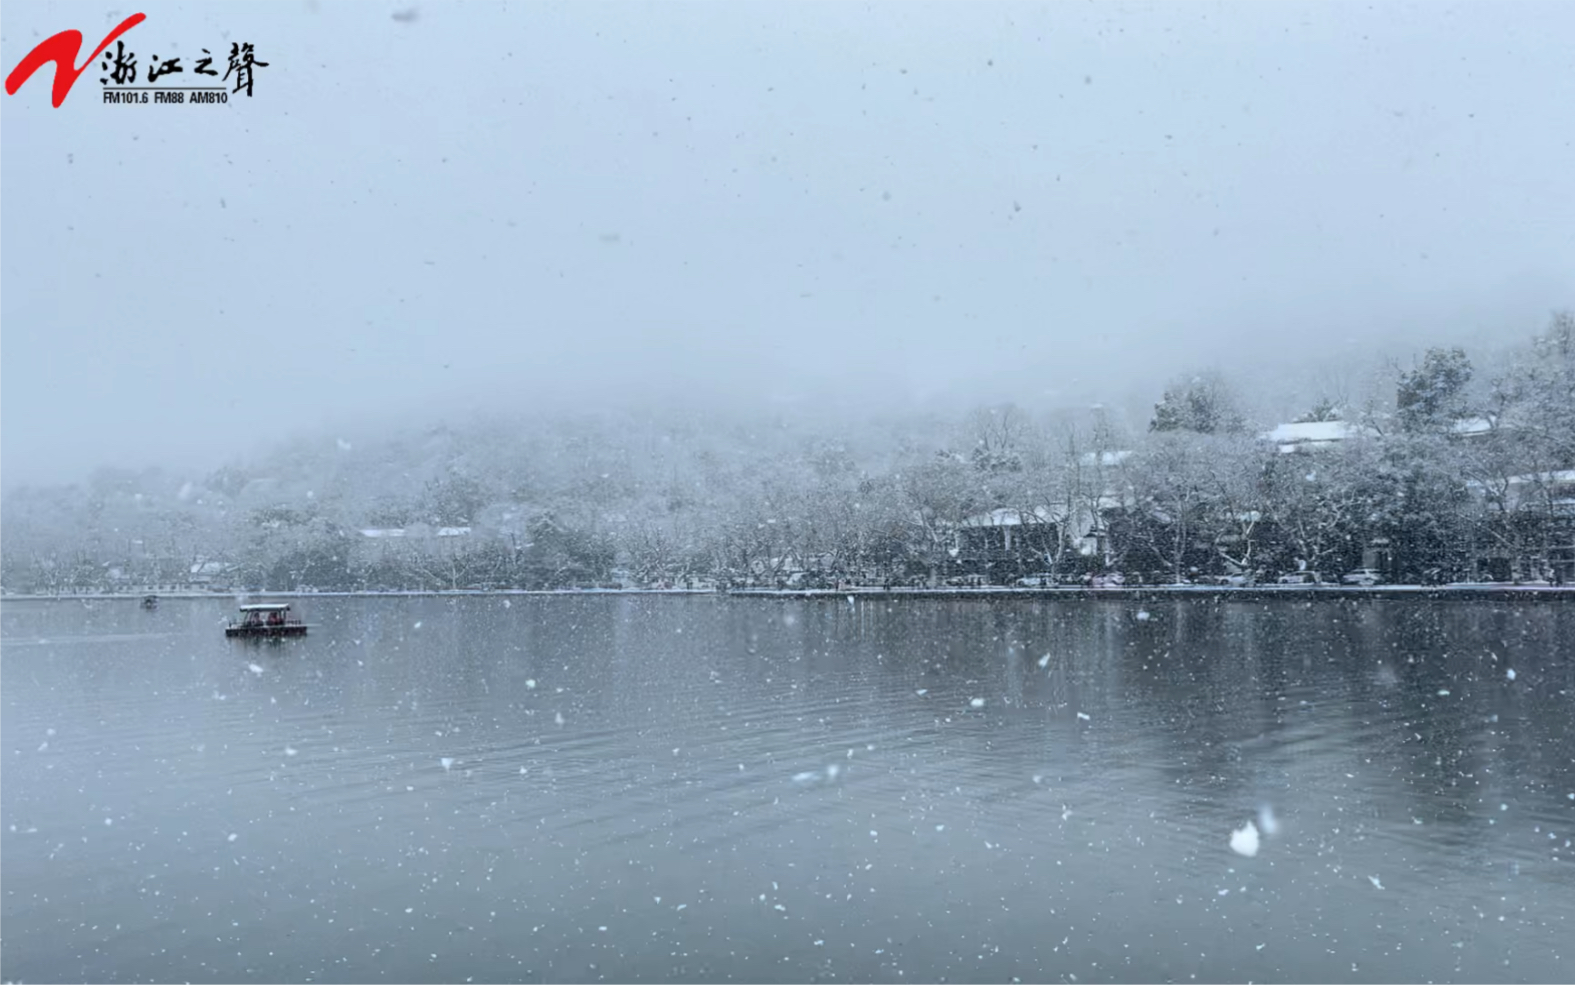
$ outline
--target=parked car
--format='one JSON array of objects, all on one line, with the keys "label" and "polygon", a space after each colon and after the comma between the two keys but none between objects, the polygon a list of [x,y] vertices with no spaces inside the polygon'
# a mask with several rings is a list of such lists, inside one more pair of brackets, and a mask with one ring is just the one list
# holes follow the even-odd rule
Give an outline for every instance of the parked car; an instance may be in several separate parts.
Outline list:
[{"label": "parked car", "polygon": [[1313,585],[1322,584],[1323,580],[1317,572],[1302,572],[1289,573],[1278,577],[1278,583],[1284,585]]},{"label": "parked car", "polygon": [[1024,587],[1051,587],[1058,583],[1055,575],[1048,573],[1039,573],[1025,576],[1017,579],[1016,585]]},{"label": "parked car", "polygon": [[1379,583],[1382,579],[1380,574],[1377,570],[1368,568],[1361,568],[1352,571],[1342,576],[1342,583],[1364,587],[1369,587]]}]

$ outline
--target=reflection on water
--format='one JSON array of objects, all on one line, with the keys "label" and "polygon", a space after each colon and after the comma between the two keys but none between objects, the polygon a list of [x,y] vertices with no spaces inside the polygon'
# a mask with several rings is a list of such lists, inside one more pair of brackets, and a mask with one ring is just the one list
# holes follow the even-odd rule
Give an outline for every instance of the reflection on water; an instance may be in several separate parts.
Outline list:
[{"label": "reflection on water", "polygon": [[[10,603],[3,608],[3,912],[2,976],[9,980],[671,981],[1571,980],[1575,934],[1575,611],[1566,606],[1433,603],[822,602],[630,597],[311,600],[311,637],[270,643],[224,640],[220,602]],[[1231,851],[1231,834],[1252,821],[1261,838],[1255,856]]]}]

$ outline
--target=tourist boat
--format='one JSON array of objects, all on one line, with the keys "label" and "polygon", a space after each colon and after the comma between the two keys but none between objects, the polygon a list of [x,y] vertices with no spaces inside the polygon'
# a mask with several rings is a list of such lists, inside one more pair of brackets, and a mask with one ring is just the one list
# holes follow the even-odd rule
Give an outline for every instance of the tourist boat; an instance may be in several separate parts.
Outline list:
[{"label": "tourist boat", "polygon": [[305,636],[309,627],[292,613],[288,603],[264,603],[240,606],[241,620],[227,625],[225,632],[227,637],[270,637]]}]

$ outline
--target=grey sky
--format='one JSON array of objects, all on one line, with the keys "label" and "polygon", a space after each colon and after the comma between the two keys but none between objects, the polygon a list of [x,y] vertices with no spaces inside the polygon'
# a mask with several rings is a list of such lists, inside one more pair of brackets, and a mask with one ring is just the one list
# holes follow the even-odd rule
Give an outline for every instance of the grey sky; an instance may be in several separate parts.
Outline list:
[{"label": "grey sky", "polygon": [[413,20],[391,17],[409,4],[142,5],[116,8],[7,2],[2,34],[5,72],[43,37],[73,26],[95,43],[133,9],[149,18],[122,38],[140,62],[251,40],[261,61],[254,95],[221,107],[103,106],[96,65],[53,110],[48,68],[1,105],[3,482],[75,480],[96,464],[212,463],[284,429],[543,401],[592,406],[670,392],[761,399],[869,389],[897,400],[947,391],[994,399],[1086,400],[1210,361],[1271,369],[1326,353],[1533,332],[1552,308],[1575,303],[1575,70],[1569,57],[1575,5],[818,4],[420,5]]}]

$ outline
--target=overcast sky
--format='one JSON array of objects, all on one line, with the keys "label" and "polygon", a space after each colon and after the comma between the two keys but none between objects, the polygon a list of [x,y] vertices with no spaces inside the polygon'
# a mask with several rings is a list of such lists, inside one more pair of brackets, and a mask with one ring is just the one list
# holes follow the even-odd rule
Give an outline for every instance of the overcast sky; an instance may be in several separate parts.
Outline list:
[{"label": "overcast sky", "polygon": [[1575,299],[1574,4],[687,4],[37,4],[11,1],[0,41],[6,73],[44,36],[77,27],[91,46],[132,11],[148,17],[121,39],[145,63],[251,41],[260,61],[253,94],[223,106],[103,105],[96,63],[58,110],[50,107],[50,68],[0,103],[3,482],[78,480],[96,464],[214,464],[288,429],[541,402],[589,407],[671,393],[776,401],[821,392],[872,392],[899,401],[941,393],[1076,402],[1208,363],[1270,366],[1383,344],[1526,336]]}]

